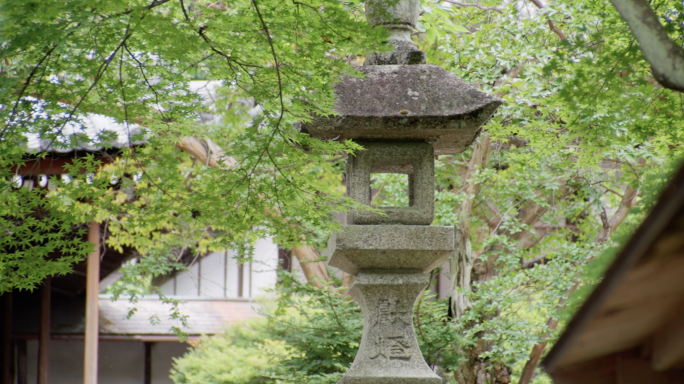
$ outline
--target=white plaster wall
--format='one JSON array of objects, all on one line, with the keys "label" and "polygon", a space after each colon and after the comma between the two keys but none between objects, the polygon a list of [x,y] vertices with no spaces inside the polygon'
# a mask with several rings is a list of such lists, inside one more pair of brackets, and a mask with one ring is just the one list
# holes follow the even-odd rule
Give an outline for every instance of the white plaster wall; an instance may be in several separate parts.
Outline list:
[{"label": "white plaster wall", "polygon": [[[199,266],[196,262],[187,271],[178,273],[175,277],[175,296],[198,296],[198,272]],[[172,285],[174,279],[169,281]]]},{"label": "white plaster wall", "polygon": [[252,266],[251,262],[243,262],[242,267],[243,265],[243,277],[242,281],[243,285],[242,292],[242,297],[251,297],[252,291],[251,292],[252,270]]},{"label": "white plaster wall", "polygon": [[[144,343],[137,341],[100,341],[98,363],[98,384],[117,384],[144,383]],[[83,382],[84,350],[84,340],[51,340],[50,346],[49,379],[50,384],[74,384]],[[187,344],[176,342],[162,342],[153,344],[152,351],[152,384],[174,384],[169,376],[174,358],[182,356],[190,348]],[[35,383],[37,379],[38,349],[38,341],[30,340],[27,344],[27,383]]]},{"label": "white plaster wall", "polygon": [[[213,298],[239,298],[239,292],[238,285],[239,281],[238,274],[240,268],[237,259],[237,253],[232,250],[211,253],[196,261],[188,271],[179,273],[159,286],[164,295],[175,296]],[[271,238],[264,238],[257,241],[254,247],[253,261],[243,263],[242,298],[253,298],[266,294],[267,290],[274,287],[277,281],[278,247]]]},{"label": "white plaster wall", "polygon": [[270,237],[265,239],[259,239],[255,245],[253,261],[251,268],[252,270],[252,297],[257,297],[266,294],[266,290],[275,287],[277,280],[278,252],[278,247]]},{"label": "white plaster wall", "polygon": [[225,286],[226,270],[226,251],[214,252],[204,257],[199,261],[201,270],[200,279],[200,296],[211,297],[224,297],[225,293],[224,286]]},{"label": "white plaster wall", "polygon": [[159,286],[159,288],[162,293],[163,294],[167,296],[172,296],[175,294],[174,289],[175,278],[170,278],[172,279],[169,279]]},{"label": "white plaster wall", "polygon": [[227,260],[226,297],[233,298],[238,297],[238,263],[236,259],[237,256],[237,252],[233,250],[229,250]]}]

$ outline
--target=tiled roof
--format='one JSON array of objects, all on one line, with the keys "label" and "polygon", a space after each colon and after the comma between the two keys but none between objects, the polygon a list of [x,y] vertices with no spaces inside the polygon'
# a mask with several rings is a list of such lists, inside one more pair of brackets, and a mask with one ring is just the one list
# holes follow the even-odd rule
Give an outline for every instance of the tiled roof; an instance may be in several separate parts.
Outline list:
[{"label": "tiled roof", "polygon": [[65,119],[70,115],[66,107],[64,112],[50,115],[45,110],[46,102],[32,98],[25,98],[24,102],[32,104],[32,112],[30,116],[20,117],[19,122],[38,122],[43,121],[54,126],[44,134],[36,132],[26,133],[26,152],[38,152],[47,151],[64,153],[76,150],[94,151],[109,147],[120,148],[144,143],[139,125],[118,123],[113,117],[92,113],[78,114],[70,118],[64,123]]},{"label": "tiled roof", "polygon": [[[55,127],[47,134],[42,134],[35,132],[25,134],[26,140],[26,151],[31,153],[48,151],[52,152],[67,153],[75,150],[90,151],[97,151],[106,148],[121,148],[138,145],[145,143],[144,132],[140,125],[120,123],[110,116],[92,113],[75,114],[62,128],[63,121],[69,116],[70,106],[64,104],[64,112],[50,115],[45,110],[46,102],[32,97],[26,97],[23,102],[32,103],[32,112],[28,115],[21,115],[15,123],[43,121]],[[203,81],[190,81],[189,89],[200,96],[206,109],[198,112],[198,119],[204,123],[220,123],[220,116],[216,115],[216,102],[218,98],[217,90],[222,86],[222,81],[207,80]],[[259,108],[254,106],[250,100],[242,100],[239,102],[251,108],[248,112],[252,117],[259,113]],[[54,139],[48,134],[59,132],[58,138]]]},{"label": "tiled roof", "polygon": [[[138,309],[130,319],[126,319],[129,309],[133,305],[123,298],[113,302],[108,298],[101,297],[99,301],[100,309],[100,334],[135,335],[172,335],[171,327],[181,327],[180,321],[169,318],[171,306],[157,299],[142,299],[134,306]],[[252,301],[222,300],[186,300],[181,303],[179,307],[182,314],[188,315],[188,328],[181,329],[191,335],[213,334],[222,332],[226,326],[243,321],[259,315],[256,311],[261,305]],[[151,317],[159,320],[158,324],[152,324]]]}]

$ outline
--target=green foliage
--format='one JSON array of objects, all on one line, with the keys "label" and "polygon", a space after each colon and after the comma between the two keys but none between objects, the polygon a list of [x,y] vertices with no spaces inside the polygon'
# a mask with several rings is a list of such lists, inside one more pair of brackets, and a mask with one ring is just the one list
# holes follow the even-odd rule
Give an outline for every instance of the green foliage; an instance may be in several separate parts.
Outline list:
[{"label": "green foliage", "polygon": [[[4,123],[0,136],[0,291],[34,288],[45,276],[68,272],[70,264],[90,251],[83,238],[83,224],[94,219],[109,228],[108,246],[120,250],[125,246],[136,248],[145,261],[128,267],[120,295],[136,282],[177,269],[184,254],[199,257],[206,251],[229,248],[248,250],[257,239],[271,234],[284,248],[305,242],[319,244],[338,226],[328,212],[343,212],[354,204],[343,198],[339,180],[343,162],[325,160],[358,149],[353,143],[321,142],[298,133],[295,122],[309,119],[311,112],[331,113],[332,85],[340,75],[353,73],[344,61],[349,55],[382,49],[383,30],[366,26],[360,2],[250,0],[231,1],[226,11],[207,7],[208,2],[72,1],[54,2],[0,0],[0,118]],[[466,170],[473,151],[436,160],[436,224],[460,226],[465,213],[475,259],[474,282],[451,293],[468,296],[471,306],[456,321],[445,321],[445,303],[423,299],[415,311],[419,339],[427,361],[448,373],[461,369],[478,341],[485,340],[489,346],[480,357],[508,364],[519,372],[533,344],[554,339],[560,330],[547,328],[549,319],[558,319],[570,287],[594,285],[596,277],[584,272],[605,265],[616,238],[596,240],[628,189],[660,184],[662,170],[681,157],[684,128],[682,95],[657,86],[629,30],[609,3],[595,0],[560,2],[533,12],[517,8],[522,3],[477,2],[482,7],[498,7],[498,11],[426,1],[417,40],[430,59],[486,92],[496,94],[507,101],[485,128],[492,141],[489,159],[466,180]],[[229,380],[250,380],[258,375],[282,382],[335,382],[350,364],[358,343],[361,326],[359,310],[332,286],[319,290],[286,279],[277,309],[265,330],[253,331],[285,343],[271,346],[237,333],[223,340],[224,350],[231,337],[248,343],[243,356],[261,356],[255,350],[263,351],[272,360],[261,360],[263,373],[242,373]],[[46,151],[25,156],[26,137],[39,137],[65,147],[85,138],[83,134],[67,137],[63,133],[86,113],[107,114],[126,124],[140,125],[146,145],[123,149],[107,148],[119,157],[104,167],[101,155],[73,160],[71,182],[58,182],[56,190],[11,189],[15,169],[33,158],[47,158]],[[195,122],[201,103],[188,89],[188,80],[200,77],[223,80],[220,123],[202,127]],[[208,167],[177,148],[185,136],[211,139],[238,161],[236,166]],[[651,3],[673,38],[682,43],[681,4],[673,0],[655,0]],[[405,204],[406,192],[397,177],[382,175],[373,186],[382,188],[376,204]],[[633,199],[639,209],[625,218],[615,234],[624,237],[637,226],[648,206],[643,191]],[[254,101],[261,113],[249,120],[240,101]],[[478,184],[479,194],[467,194],[466,183]],[[472,200],[473,211],[460,212],[461,205]],[[524,221],[528,211],[540,213],[533,222]],[[177,372],[197,370],[199,359]],[[105,134],[95,144],[108,147]],[[36,98],[45,102],[36,114]],[[548,380],[539,374],[536,383]]]},{"label": "green foliage", "polygon": [[[663,171],[682,157],[682,94],[657,87],[629,29],[609,3],[590,0],[570,3],[556,1],[542,11],[526,2],[537,16],[529,16],[519,3],[477,2],[484,7],[500,7],[501,12],[425,2],[422,23],[426,31],[420,43],[428,52],[429,60],[448,69],[485,92],[497,94],[506,101],[486,128],[492,141],[489,160],[467,181],[464,177],[472,151],[453,157],[443,156],[437,161],[436,224],[460,226],[462,202],[470,200],[474,202],[468,226],[475,262],[472,285],[458,289],[470,299],[471,306],[457,322],[462,334],[460,357],[465,358],[480,337],[490,345],[481,356],[521,370],[533,345],[543,340],[553,341],[561,328],[548,330],[548,320],[560,318],[568,292],[575,285],[592,287],[598,276],[585,273],[585,268],[601,270],[593,265],[607,262],[600,256],[605,249],[615,247],[615,239],[626,238],[643,218],[650,192],[642,192],[657,180],[666,180]],[[625,218],[609,241],[597,241],[599,232],[617,209],[627,186],[641,189],[634,202],[637,209]],[[678,1],[653,1],[652,6],[661,14],[682,7]],[[466,195],[465,185],[468,181],[480,185],[478,195]],[[533,210],[542,214],[533,222],[524,222],[524,214]],[[681,26],[670,25],[671,37],[682,40]],[[564,41],[549,28],[548,19],[567,37]],[[467,27],[468,32],[442,28],[447,24]],[[496,268],[486,278],[484,268]],[[569,309],[577,308],[574,300]],[[535,380],[547,380],[540,375]]]},{"label": "green foliage", "polygon": [[[95,219],[108,229],[107,246],[120,250],[125,246],[135,248],[140,255],[164,254],[173,265],[185,251],[199,255],[210,250],[248,247],[267,233],[286,246],[315,241],[338,226],[327,212],[346,210],[352,202],[342,198],[337,165],[325,159],[357,148],[353,143],[320,142],[299,133],[294,122],[307,120],[312,112],[330,113],[333,82],[352,69],[342,60],[350,54],[366,52],[381,41],[386,32],[371,29],[359,13],[359,4],[328,0],[298,1],[252,0],[231,2],[226,10],[210,8],[207,1],[94,1],[72,0],[51,4],[32,1],[2,0],[0,4],[0,136],[0,293],[14,288],[33,289],[45,276],[68,272],[70,264],[86,255],[89,249],[77,227]],[[54,156],[42,149],[26,156],[26,143],[31,137],[62,151],[84,142],[104,150],[82,159],[72,152],[71,183],[57,182],[57,190],[14,190],[9,186],[16,170],[28,160]],[[188,82],[200,72],[206,77],[222,81],[224,95],[215,112],[223,117],[221,123],[210,125],[197,124],[198,113],[203,110],[198,96],[189,91]],[[145,145],[120,149],[111,146],[111,135],[105,132],[92,139],[83,132],[83,118],[87,112],[111,116],[137,134],[129,137],[130,142],[145,141]],[[210,138],[238,162],[236,166],[208,167],[177,149],[182,137]],[[246,100],[259,106],[260,115],[251,120],[239,103]],[[135,272],[152,276],[162,272],[149,262]],[[102,162],[113,154],[118,157],[104,167]]]},{"label": "green foliage", "polygon": [[181,358],[175,359],[171,377],[174,382],[180,384],[204,383],[209,384],[266,384],[274,381],[264,376],[264,372],[274,367],[274,362],[265,351],[275,351],[282,350],[282,342],[273,340],[265,318],[259,317],[246,322],[228,327],[224,333],[211,337],[203,337],[193,349]]},{"label": "green foliage", "polygon": [[596,259],[586,266],[582,272],[581,279],[583,286],[572,294],[569,299],[567,308],[561,312],[561,318],[568,321],[574,313],[578,309],[600,281],[602,277],[617,255],[627,243],[636,228],[649,213],[656,203],[661,195],[662,190],[666,187],[672,176],[682,165],[681,159],[674,159],[662,165],[661,173],[654,173],[645,176],[642,182],[643,188],[642,203],[630,211],[627,224],[615,232],[613,245],[597,255]]},{"label": "green foliage", "polygon": [[[265,311],[266,316],[246,325],[237,325],[230,328],[223,334],[205,339],[189,353],[175,361],[172,377],[177,384],[222,383],[230,384],[259,382],[300,383],[335,384],[351,365],[358,349],[362,334],[363,320],[360,307],[345,294],[344,289],[336,288],[331,284],[318,288],[299,282],[294,274],[280,273],[282,283],[276,290],[278,305]],[[418,339],[426,361],[432,366],[456,366],[458,359],[457,347],[461,339],[457,325],[447,320],[447,300],[434,300],[433,296],[425,294],[416,307],[414,318],[417,328]],[[256,355],[267,360],[260,360],[250,368],[243,363]],[[243,356],[237,358],[242,364],[229,361],[234,356]]]},{"label": "green foliage", "polygon": [[278,305],[275,311],[268,314],[269,324],[279,340],[285,342],[286,354],[278,356],[279,360],[278,367],[270,374],[281,383],[336,383],[352,363],[361,339],[363,324],[360,308],[345,295],[345,289],[335,288],[333,284],[318,288],[299,282],[293,273],[279,273],[281,283],[277,289]]}]

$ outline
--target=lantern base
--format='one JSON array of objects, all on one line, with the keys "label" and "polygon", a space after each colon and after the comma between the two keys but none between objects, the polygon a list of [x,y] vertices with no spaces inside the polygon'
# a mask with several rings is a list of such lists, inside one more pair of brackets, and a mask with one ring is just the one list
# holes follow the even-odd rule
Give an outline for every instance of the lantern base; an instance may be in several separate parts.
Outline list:
[{"label": "lantern base", "polygon": [[349,292],[362,309],[364,317],[364,330],[359,350],[351,367],[338,384],[441,384],[441,379],[429,367],[425,361],[419,348],[413,325],[413,309],[414,303],[429,283],[429,276],[418,271],[405,271],[393,273],[371,272],[363,271],[358,275]]}]

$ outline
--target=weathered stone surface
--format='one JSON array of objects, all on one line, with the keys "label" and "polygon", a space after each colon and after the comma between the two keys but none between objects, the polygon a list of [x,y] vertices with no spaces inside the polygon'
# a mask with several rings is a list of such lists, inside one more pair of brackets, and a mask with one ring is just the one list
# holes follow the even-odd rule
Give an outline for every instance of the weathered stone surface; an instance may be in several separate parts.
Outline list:
[{"label": "weathered stone surface", "polygon": [[391,36],[389,40],[393,47],[393,51],[387,52],[372,52],[368,53],[364,62],[363,66],[376,65],[400,65],[402,64],[409,65],[426,64],[426,56],[425,52],[421,51],[413,44],[406,44],[404,40]]},{"label": "weathered stone surface", "polygon": [[419,349],[413,326],[413,307],[416,300],[429,283],[429,277],[421,272],[397,274],[363,272],[358,275],[350,290],[351,294],[362,309],[364,317],[364,330],[359,350],[351,367],[338,384],[441,384],[441,379],[426,364]]},{"label": "weathered stone surface", "polygon": [[390,52],[372,52],[367,55],[364,65],[426,64],[426,54],[419,49],[412,40],[411,35],[416,25],[420,9],[420,0],[368,0],[365,2],[366,16],[370,25],[382,26],[387,29],[390,35],[388,39],[394,50]]},{"label": "weathered stone surface", "polygon": [[500,99],[477,90],[442,68],[432,65],[379,65],[361,67],[360,71],[366,74],[366,78],[346,77],[334,87],[337,97],[335,110],[338,116],[316,118],[311,122],[302,125],[303,130],[320,139],[383,141],[393,140],[406,141],[425,141],[433,146],[436,154],[456,154],[466,149],[476,137],[482,125],[486,123],[503,101]]},{"label": "weathered stone surface", "polygon": [[349,196],[361,204],[370,205],[371,197],[371,173],[399,173],[408,175],[408,181],[409,207],[379,207],[386,215],[373,212],[352,211],[347,214],[347,224],[397,224],[430,225],[434,217],[434,150],[428,143],[410,142],[383,143],[379,142],[361,142],[365,149],[349,156],[347,164],[347,192]]},{"label": "weathered stone surface", "polygon": [[454,227],[448,226],[373,225],[349,225],[343,227],[342,231],[333,234],[329,240],[328,247],[333,252],[329,264],[353,275],[357,275],[364,270],[397,270],[404,269],[418,271],[426,273],[445,262],[454,249]]},{"label": "weathered stone surface", "polygon": [[420,0],[366,0],[365,5],[365,10],[368,23],[375,26],[379,25],[392,26],[405,25],[409,27],[415,27],[417,23],[421,7]]}]

